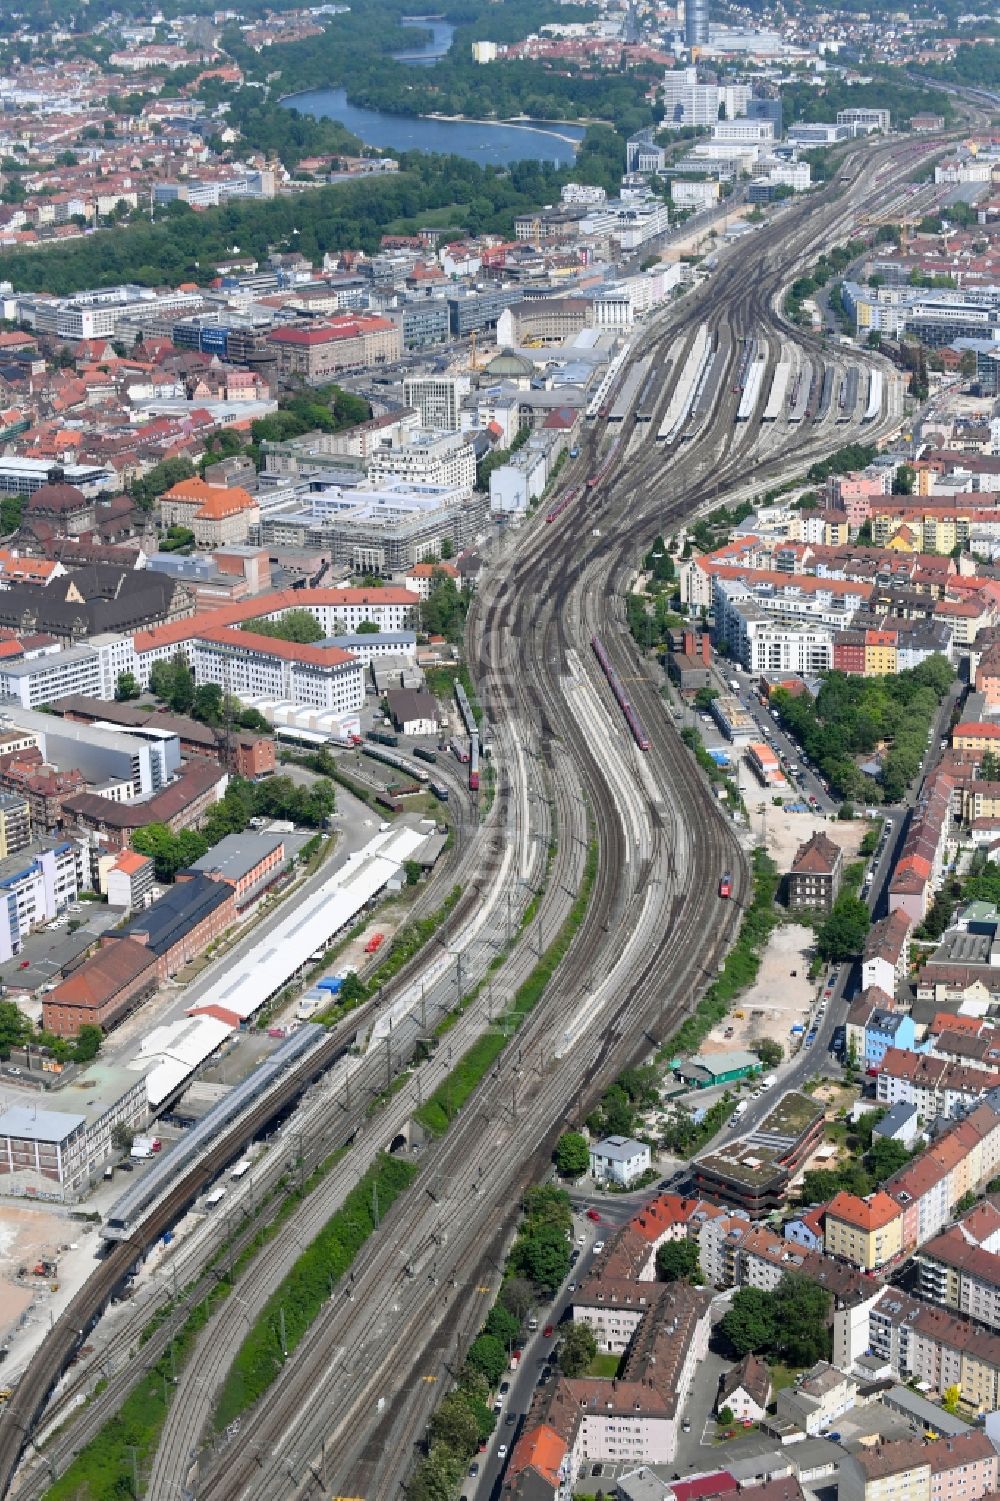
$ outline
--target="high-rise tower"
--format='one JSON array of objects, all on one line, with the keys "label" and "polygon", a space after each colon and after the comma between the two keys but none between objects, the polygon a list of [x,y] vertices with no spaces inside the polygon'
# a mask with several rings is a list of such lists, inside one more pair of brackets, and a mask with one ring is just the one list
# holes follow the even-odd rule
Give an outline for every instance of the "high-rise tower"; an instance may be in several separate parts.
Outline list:
[{"label": "high-rise tower", "polygon": [[686,0],[685,13],[685,41],[688,48],[707,45],[709,41],[709,0]]}]

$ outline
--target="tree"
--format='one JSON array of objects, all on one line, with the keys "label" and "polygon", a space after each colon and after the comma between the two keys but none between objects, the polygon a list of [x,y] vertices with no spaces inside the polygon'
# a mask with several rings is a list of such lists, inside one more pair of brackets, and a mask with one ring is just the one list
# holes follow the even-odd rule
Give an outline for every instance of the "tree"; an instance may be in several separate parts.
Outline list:
[{"label": "tree", "polygon": [[74,1061],[80,1063],[90,1062],[99,1054],[103,1041],[103,1032],[100,1026],[92,1024],[82,1024],[78,1032],[75,1041],[73,1052]]},{"label": "tree", "polygon": [[447,537],[442,540],[440,547],[440,559],[447,561],[453,558],[455,554],[454,549],[454,543],[450,537]]},{"label": "tree", "polygon": [[450,640],[460,641],[469,604],[469,597],[464,591],[460,591],[452,578],[441,570],[435,569],[432,573],[431,586],[427,599],[422,602],[420,608],[421,627],[430,634],[439,634]]},{"label": "tree", "polygon": [[512,1248],[510,1261],[516,1271],[528,1277],[536,1286],[545,1291],[555,1292],[568,1272],[570,1247],[562,1228],[553,1224],[543,1224],[530,1233],[521,1235]]},{"label": "tree", "polygon": [[718,1412],[718,1422],[724,1427],[730,1427],[735,1421],[735,1416],[731,1407],[725,1406]]},{"label": "tree", "polygon": [[461,1391],[456,1390],[449,1393],[430,1419],[429,1430],[432,1444],[443,1443],[457,1454],[464,1456],[475,1452],[479,1437],[477,1421]]},{"label": "tree", "polygon": [[945,1411],[953,1415],[957,1412],[959,1404],[961,1400],[961,1387],[956,1384],[948,1387],[942,1397],[942,1405]]},{"label": "tree", "polygon": [[221,686],[214,683],[203,683],[195,689],[191,707],[192,717],[210,726],[218,726],[222,724],[225,714],[225,701]]},{"label": "tree", "polygon": [[195,475],[194,465],[187,458],[169,458],[156,465],[144,476],[132,482],[131,491],[136,504],[142,509],[151,510],[157,499],[174,485]]},{"label": "tree", "polygon": [[828,1359],[831,1351],[831,1338],[828,1321],[832,1297],[828,1291],[803,1273],[786,1272],[773,1294],[773,1327],[772,1350],[788,1365],[809,1366],[821,1359]]},{"label": "tree", "polygon": [[521,1327],[521,1321],[501,1303],[497,1302],[492,1307],[487,1317],[483,1332],[490,1334],[499,1339],[506,1345],[510,1345],[519,1338]]},{"label": "tree", "polygon": [[420,881],[422,873],[422,868],[419,862],[412,860],[405,860],[403,866],[407,885],[414,886]]},{"label": "tree", "polygon": [[562,1373],[571,1378],[578,1378],[584,1375],[597,1352],[597,1341],[589,1324],[573,1322],[566,1330],[560,1342],[558,1361]]},{"label": "tree", "polygon": [[722,1332],[739,1356],[764,1351],[771,1347],[774,1337],[773,1295],[752,1287],[737,1289],[720,1325]]},{"label": "tree", "polygon": [[186,715],[191,713],[195,699],[195,678],[182,653],[177,651],[170,662],[155,663],[150,672],[150,690],[164,701],[174,713]]},{"label": "tree", "polygon": [[369,634],[376,634],[380,633],[380,627],[374,620],[362,620],[358,625],[356,629],[356,634],[362,635]]},{"label": "tree", "polygon": [[856,957],[861,953],[871,921],[869,909],[859,898],[849,893],[842,893],[820,930],[817,939],[817,952],[824,961],[841,962]]},{"label": "tree", "polygon": [[118,675],[115,692],[115,701],[126,701],[140,698],[141,689],[133,673],[129,671],[123,671]]},{"label": "tree", "polygon": [[499,1300],[503,1305],[518,1321],[519,1325],[524,1322],[535,1303],[535,1294],[531,1283],[523,1276],[514,1276],[507,1279],[500,1289]]},{"label": "tree", "polygon": [[867,1154],[867,1162],[871,1172],[877,1183],[882,1183],[906,1164],[910,1158],[910,1154],[906,1147],[900,1142],[882,1137],[875,1137]]},{"label": "tree", "polygon": [[366,998],[367,992],[364,984],[356,973],[350,972],[345,976],[340,990],[338,994],[338,1002],[350,1007],[359,1003]]},{"label": "tree", "polygon": [[20,1010],[16,1003],[8,1001],[0,1001],[0,1057],[8,1057],[12,1048],[21,1045],[31,1037],[32,1029],[30,1021]]},{"label": "tree", "polygon": [[557,1170],[562,1177],[576,1179],[588,1171],[590,1162],[589,1145],[582,1133],[570,1131],[563,1134],[556,1145],[554,1157]]},{"label": "tree", "polygon": [[258,617],[242,622],[241,629],[250,633],[302,644],[312,644],[324,639],[326,633],[310,610],[303,608],[297,608],[286,611],[279,620],[270,620],[264,617]]},{"label": "tree", "polygon": [[691,1282],[700,1279],[700,1262],[697,1242],[686,1240],[667,1241],[658,1248],[656,1255],[656,1269],[658,1277],[665,1282],[671,1282],[683,1280]]},{"label": "tree", "polygon": [[983,754],[980,767],[979,779],[983,781],[1000,781],[1000,756],[988,748]]},{"label": "tree", "polygon": [[130,1152],[134,1139],[133,1132],[122,1122],[117,1122],[113,1127],[111,1133],[111,1142],[115,1150],[122,1153]]},{"label": "tree", "polygon": [[784,1055],[783,1045],[775,1039],[765,1037],[758,1040],[753,1046],[753,1051],[767,1069],[776,1067],[782,1062]]},{"label": "tree", "polygon": [[509,1363],[505,1345],[493,1335],[480,1334],[471,1346],[467,1358],[473,1369],[480,1371],[489,1383],[491,1388],[497,1385]]},{"label": "tree", "polygon": [[916,470],[909,464],[900,464],[896,470],[892,485],[892,493],[898,495],[913,495],[916,481]]}]

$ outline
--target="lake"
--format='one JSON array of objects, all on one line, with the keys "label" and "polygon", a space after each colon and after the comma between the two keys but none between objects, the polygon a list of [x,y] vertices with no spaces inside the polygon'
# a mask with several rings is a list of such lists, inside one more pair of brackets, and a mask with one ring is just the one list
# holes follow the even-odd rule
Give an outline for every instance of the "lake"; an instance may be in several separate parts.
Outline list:
[{"label": "lake", "polygon": [[418,150],[430,153],[454,154],[484,164],[506,165],[519,160],[534,159],[567,166],[575,160],[575,146],[583,139],[584,127],[573,125],[517,125],[468,122],[463,120],[439,120],[426,117],[389,114],[348,104],[344,88],[313,90],[286,98],[283,103],[307,115],[336,119],[367,145],[394,151]]}]

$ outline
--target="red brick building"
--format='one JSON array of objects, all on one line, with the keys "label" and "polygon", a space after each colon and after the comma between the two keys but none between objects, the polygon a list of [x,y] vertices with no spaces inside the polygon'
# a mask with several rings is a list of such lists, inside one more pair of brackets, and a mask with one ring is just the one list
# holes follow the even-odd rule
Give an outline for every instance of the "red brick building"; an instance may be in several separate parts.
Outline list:
[{"label": "red brick building", "polygon": [[232,747],[233,761],[233,769],[239,776],[252,780],[275,773],[277,763],[274,740],[268,736],[245,734],[239,734],[234,739]]},{"label": "red brick building", "polygon": [[83,1024],[99,1025],[106,1031],[117,1025],[134,1009],[155,993],[158,984],[156,956],[142,945],[130,939],[121,939],[102,947],[94,956],[84,962],[44,998],[43,1005],[43,1026],[58,1036],[75,1036]]},{"label": "red brick building", "polygon": [[235,891],[226,883],[214,880],[199,872],[180,872],[174,885],[154,904],[132,918],[126,927],[103,939],[104,946],[113,946],[126,940],[143,947],[153,956],[157,980],[161,980],[175,974],[232,925],[236,918]]},{"label": "red brick building", "polygon": [[121,803],[93,794],[84,793],[65,799],[64,810],[81,828],[97,833],[111,850],[128,848],[135,831],[154,823],[163,823],[174,832],[198,825],[209,809],[223,795],[226,773],[218,765],[196,756],[184,764],[178,779],[153,797],[138,803]]}]

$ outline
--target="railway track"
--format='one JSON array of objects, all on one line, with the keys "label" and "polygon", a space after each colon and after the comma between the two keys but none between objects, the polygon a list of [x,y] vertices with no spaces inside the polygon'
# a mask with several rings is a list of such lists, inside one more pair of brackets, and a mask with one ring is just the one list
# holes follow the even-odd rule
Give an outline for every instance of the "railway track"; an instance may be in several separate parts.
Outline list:
[{"label": "railway track", "polygon": [[[484,704],[494,726],[505,711],[535,729],[537,742],[527,753],[562,774],[575,797],[586,798],[601,846],[601,868],[585,924],[549,997],[522,1034],[522,1047],[551,1024],[551,1015],[600,970],[635,961],[628,998],[598,1019],[566,1063],[547,1070],[543,1100],[530,1087],[520,1122],[516,1104],[502,1132],[535,1162],[531,1147],[577,1111],[627,1059],[658,1043],[684,1013],[727,939],[718,929],[706,953],[698,954],[716,906],[708,898],[723,863],[737,869],[737,896],[746,895],[746,873],[735,857],[733,840],[688,756],[665,725],[657,690],[639,665],[634,696],[646,722],[662,732],[647,761],[656,788],[645,809],[654,856],[632,870],[616,804],[605,788],[606,756],[567,722],[567,700],[561,678],[554,681],[548,667],[565,668],[567,653],[580,645],[580,627],[607,629],[608,613],[616,624],[608,647],[621,674],[636,673],[635,654],[620,628],[620,587],[635,546],[665,521],[678,521],[711,498],[711,487],[736,481],[749,462],[759,431],[759,420],[737,441],[725,441],[726,458],[705,483],[691,454],[665,474],[651,456],[630,456],[588,500],[587,515],[614,527],[618,564],[609,566],[606,543],[566,566],[564,531],[575,511],[569,510],[541,544],[531,539],[509,582],[476,612],[470,628],[478,649]],[[446,1224],[454,1239],[453,1274],[474,1273],[482,1241],[462,1235],[471,1195],[489,1191],[493,1205],[512,1182],[503,1178],[497,1148],[471,1150],[465,1115],[430,1156],[453,1166],[461,1191]],[[300,1347],[270,1405],[285,1431],[317,1372],[313,1338]],[[19,1389],[0,1424],[0,1475],[7,1481],[31,1421],[32,1392]],[[337,1474],[349,1475],[358,1441],[346,1435],[358,1399],[345,1394],[319,1425],[340,1424],[340,1449],[327,1455]],[[93,1316],[121,1274],[110,1258],[71,1307],[67,1330]],[[500,1120],[510,1081],[511,1059],[507,1057],[467,1109],[469,1122],[494,1109]],[[740,323],[773,324],[765,276],[736,305]],[[34,1400],[49,1390],[72,1348],[46,1350],[33,1377]],[[643,957],[631,954],[636,935],[649,927],[648,892],[659,885],[656,913],[668,921],[666,944],[643,937]],[[212,1472],[198,1495],[276,1494],[239,1480]],[[438,1328],[431,1307],[411,1294],[405,1319],[411,1333]],[[288,1488],[261,1450],[267,1433],[277,1432],[270,1422],[255,1428],[254,1468]],[[712,280],[716,328],[730,299],[741,291],[732,271],[725,282]],[[370,1352],[373,1365],[362,1384],[367,1394],[397,1347],[393,1338]],[[503,779],[496,803],[508,830],[515,790]],[[386,1235],[361,1258],[365,1277],[378,1262],[384,1270]],[[228,1157],[222,1146],[200,1167],[207,1182]],[[348,1339],[360,1326],[338,1308],[334,1323]],[[593,458],[604,433],[600,423],[586,445]],[[123,1264],[144,1247],[121,1247]],[[807,349],[817,345],[795,329],[794,338]],[[518,650],[495,655],[490,640]],[[695,298],[682,321],[702,314]],[[174,1194],[175,1206],[191,1187],[190,1179]],[[563,809],[563,828],[572,827],[572,809]],[[807,441],[793,449],[804,457],[812,451]],[[666,481],[674,491],[669,501],[661,498]],[[307,1451],[314,1434],[295,1442]],[[837,226],[834,213],[826,227],[828,236]],[[468,1177],[474,1165],[486,1182]],[[718,428],[713,421],[698,447]],[[774,301],[781,279],[771,277]],[[762,246],[778,246],[784,232]]]}]

